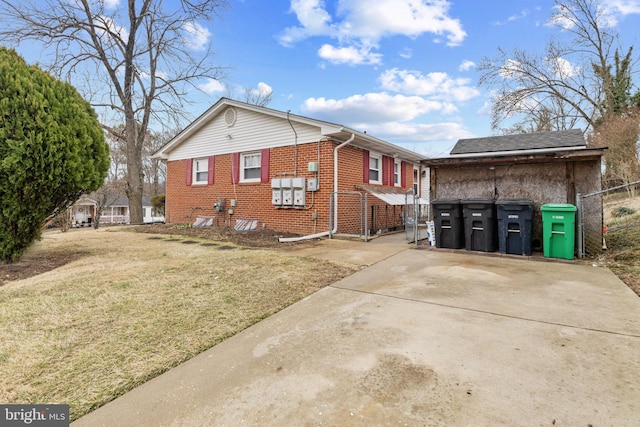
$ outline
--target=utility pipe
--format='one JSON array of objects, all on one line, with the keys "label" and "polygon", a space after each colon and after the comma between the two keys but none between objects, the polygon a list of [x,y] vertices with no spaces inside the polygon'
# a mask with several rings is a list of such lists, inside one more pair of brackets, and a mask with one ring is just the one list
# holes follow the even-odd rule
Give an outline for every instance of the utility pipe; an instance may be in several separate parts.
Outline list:
[{"label": "utility pipe", "polygon": [[[299,237],[285,238],[279,238],[279,242],[293,242],[328,236],[330,237],[337,232],[338,224],[338,207],[337,196],[334,205],[334,226],[333,230],[323,232]],[[355,138],[355,134],[352,133],[350,137],[339,145],[334,150],[334,194],[338,193],[338,150],[351,143]]]},{"label": "utility pipe", "polygon": [[[339,145],[334,149],[334,195],[336,195],[338,191],[338,150],[351,143],[355,138],[355,134],[352,133],[350,138],[345,141]],[[334,227],[331,231],[330,235],[337,233],[338,225],[338,204],[337,195],[334,205]]]}]

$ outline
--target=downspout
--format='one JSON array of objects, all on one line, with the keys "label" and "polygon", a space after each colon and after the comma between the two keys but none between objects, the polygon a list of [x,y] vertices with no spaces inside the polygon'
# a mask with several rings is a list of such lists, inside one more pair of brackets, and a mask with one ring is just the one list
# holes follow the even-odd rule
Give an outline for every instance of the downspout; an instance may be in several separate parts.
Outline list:
[{"label": "downspout", "polygon": [[[338,213],[338,209],[337,196],[334,205],[334,226],[333,230],[323,232],[299,237],[283,238],[279,238],[279,242],[293,242],[328,236],[331,236],[337,232],[338,223],[337,219]],[[338,189],[338,150],[351,143],[355,138],[355,134],[351,134],[350,138],[339,145],[334,149],[334,193],[337,193]]]},{"label": "downspout", "polygon": [[292,110],[288,110],[287,113],[287,120],[290,126],[293,131],[295,136],[294,143],[294,176],[297,177],[297,171],[298,149],[298,136],[296,131],[289,117],[290,115],[290,111]]},{"label": "downspout", "polygon": [[[352,133],[350,138],[345,141],[339,145],[334,149],[334,196],[338,191],[338,150],[351,143],[355,138],[355,134]],[[338,202],[337,197],[335,197],[334,210],[334,226],[332,231],[331,229],[330,235],[337,233],[338,225]]]}]

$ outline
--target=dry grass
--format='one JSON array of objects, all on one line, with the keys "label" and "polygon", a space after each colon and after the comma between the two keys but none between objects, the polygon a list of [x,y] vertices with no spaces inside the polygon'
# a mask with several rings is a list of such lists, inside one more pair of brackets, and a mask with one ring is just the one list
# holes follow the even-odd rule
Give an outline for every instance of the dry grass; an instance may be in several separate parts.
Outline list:
[{"label": "dry grass", "polygon": [[0,287],[0,397],[3,403],[69,403],[71,408],[71,418],[75,419],[330,283],[353,272],[352,268],[284,254],[266,249],[247,250],[227,242],[215,245],[201,239],[158,236],[103,229],[45,233],[44,238],[28,251],[28,257],[40,253],[83,253],[78,259],[54,270],[27,279],[11,281]]}]

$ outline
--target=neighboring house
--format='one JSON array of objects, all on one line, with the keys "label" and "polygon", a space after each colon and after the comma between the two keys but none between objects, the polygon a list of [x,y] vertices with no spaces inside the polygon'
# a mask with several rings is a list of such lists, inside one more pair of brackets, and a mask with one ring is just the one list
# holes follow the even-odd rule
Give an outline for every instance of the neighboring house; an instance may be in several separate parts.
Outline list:
[{"label": "neighboring house", "polygon": [[[245,224],[302,235],[328,234],[329,229],[337,234],[357,234],[366,219],[370,233],[402,226],[403,211],[407,193],[419,192],[421,175],[419,154],[341,125],[222,98],[152,156],[167,161],[166,220],[170,223],[193,223],[200,217],[207,217],[210,224],[227,225]],[[365,194],[368,204],[363,205]]]},{"label": "neighboring house", "polygon": [[69,209],[69,213],[72,227],[76,227],[91,226],[94,218],[95,218],[96,206],[96,201],[85,196],[81,196]]},{"label": "neighboring house", "polygon": [[[529,199],[534,202],[534,212],[532,236],[533,248],[539,250],[542,243],[542,225],[540,206],[547,203],[568,203],[576,205],[576,195],[596,193],[602,189],[601,159],[605,149],[587,147],[582,131],[574,130],[498,136],[459,140],[448,158],[423,160],[422,165],[430,168],[430,200],[449,198],[486,198],[495,199],[520,198]],[[585,235],[594,241],[602,241],[602,196],[588,198],[581,213],[585,221]]]},{"label": "neighboring house", "polygon": [[[129,224],[129,206],[128,199],[124,196],[113,195],[108,197],[100,217],[100,224]],[[88,196],[82,196],[70,209],[72,227],[76,227],[91,226],[96,217],[96,213],[98,209],[98,201]],[[164,216],[157,215],[154,211],[149,197],[143,197],[142,201],[143,209],[144,223],[164,222]]]}]

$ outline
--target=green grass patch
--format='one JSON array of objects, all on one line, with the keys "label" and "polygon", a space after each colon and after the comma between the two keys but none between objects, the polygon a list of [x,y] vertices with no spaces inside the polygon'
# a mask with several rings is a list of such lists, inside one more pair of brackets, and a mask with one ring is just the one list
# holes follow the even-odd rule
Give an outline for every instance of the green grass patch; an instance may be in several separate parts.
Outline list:
[{"label": "green grass patch", "polygon": [[44,238],[30,249],[30,256],[73,249],[85,255],[66,265],[27,279],[6,282],[0,289],[0,388],[0,401],[7,403],[70,403],[72,420],[79,417],[321,288],[353,272],[349,267],[264,249],[245,251],[224,242],[231,250],[221,251],[216,248],[155,239],[143,234],[103,229],[45,233]]}]

